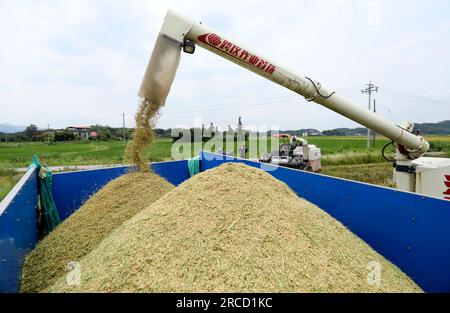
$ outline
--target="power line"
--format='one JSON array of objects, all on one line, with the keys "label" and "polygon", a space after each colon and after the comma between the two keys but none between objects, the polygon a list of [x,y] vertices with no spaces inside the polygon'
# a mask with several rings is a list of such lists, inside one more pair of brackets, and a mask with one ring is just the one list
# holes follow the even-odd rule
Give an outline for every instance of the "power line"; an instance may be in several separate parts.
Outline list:
[{"label": "power line", "polygon": [[242,105],[240,104],[232,106],[212,107],[204,109],[191,110],[181,111],[172,111],[169,113],[174,114],[195,113],[197,113],[210,111],[223,110],[237,108],[244,108],[257,106],[261,106],[273,104],[286,103],[290,102],[298,99],[295,99],[291,97],[290,99],[284,99],[269,101],[259,103],[255,103],[247,105]]},{"label": "power line", "polygon": [[[257,106],[261,106],[273,104],[286,103],[290,102],[294,100],[300,100],[301,98],[296,95],[292,96],[293,95],[289,96],[271,99],[263,100],[265,99],[255,100],[249,100],[241,102],[237,105],[236,101],[230,105],[223,103],[217,106],[206,105],[202,106],[198,106],[194,108],[189,110],[185,110],[169,111],[166,113],[175,114],[194,113],[210,111],[219,110],[238,108],[252,107]],[[348,90],[354,91],[357,85],[347,86],[340,88],[336,89],[336,91],[341,92],[345,92]]]},{"label": "power line", "polygon": [[448,105],[444,103],[432,102],[428,102],[421,100],[410,98],[396,94],[392,93],[388,93],[383,95],[391,98],[406,102],[410,102],[421,105],[429,105],[433,106],[440,105]]},{"label": "power line", "polygon": [[439,101],[425,98],[420,97],[406,93],[395,90],[390,88],[384,87],[383,88],[383,89],[393,94],[395,94],[399,97],[418,103],[437,104],[444,104],[444,103]]},{"label": "power line", "polygon": [[303,3],[306,8],[309,12],[325,38],[328,42],[328,43],[333,50],[336,56],[342,64],[345,69],[351,78],[352,77],[354,76],[354,73],[351,73],[348,67],[344,59],[341,57],[336,48],[330,39],[322,26],[319,21],[316,17],[313,12],[308,5],[306,1],[307,0],[303,0]]},{"label": "power line", "polygon": [[363,65],[362,68],[365,68],[365,71],[367,71],[366,65],[363,64],[365,64],[359,54],[355,44],[346,24],[341,11],[338,4],[337,0],[334,0],[335,5],[338,13],[338,15],[342,23],[347,36],[348,37],[354,53],[355,53],[355,55]]},{"label": "power line", "polygon": [[366,55],[368,65],[369,69],[369,73],[372,77],[373,75],[373,70],[370,57],[368,51],[366,42],[365,37],[363,33],[356,4],[354,0],[352,0],[352,4],[355,15],[356,16],[357,24],[362,40],[364,51]]},{"label": "power line", "polygon": [[[292,100],[294,99],[293,95],[288,97],[284,97],[272,99],[268,99],[264,100],[265,99],[251,101],[241,102],[236,101],[228,104],[226,103],[219,104],[218,106],[213,106],[209,105],[194,107],[193,109],[185,110],[170,111],[168,112],[179,113],[185,113],[196,112],[209,111],[229,108],[238,107],[243,107],[252,106],[269,103],[277,103],[282,102],[288,100]],[[247,103],[247,105],[244,104]]]},{"label": "power line", "polygon": [[[290,99],[294,96],[290,95],[288,96],[273,98],[269,98],[249,99],[250,98],[244,99],[236,98],[229,101],[223,101],[225,102],[220,101],[220,103],[215,106],[211,106],[210,104],[201,105],[197,105],[192,108],[190,108],[186,111],[197,110],[201,110],[206,109],[208,110],[213,109],[216,107],[220,107],[218,108],[224,107],[228,105],[234,105],[237,103],[241,104],[239,105],[248,104],[252,104],[262,102],[273,101],[277,101],[285,99]],[[176,111],[180,113],[180,110]]]}]

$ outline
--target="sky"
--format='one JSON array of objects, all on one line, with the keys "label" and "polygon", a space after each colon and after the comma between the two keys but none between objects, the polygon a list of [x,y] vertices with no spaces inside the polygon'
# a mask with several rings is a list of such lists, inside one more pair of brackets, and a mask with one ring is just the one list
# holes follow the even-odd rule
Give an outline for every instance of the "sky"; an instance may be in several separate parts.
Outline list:
[{"label": "sky", "polygon": [[[23,125],[35,124],[41,127],[63,128],[72,125],[101,125],[121,126],[124,112],[127,126],[131,127],[138,102],[137,93],[156,38],[167,10],[171,8],[193,20],[200,21],[212,28],[219,34],[234,40],[295,72],[309,77],[366,109],[369,98],[360,92],[370,80],[380,88],[376,96],[377,112],[397,124],[403,121],[436,122],[450,118],[450,1],[382,0],[243,0],[238,2],[215,0],[106,0],[52,1],[0,0],[0,123]],[[288,129],[315,128],[321,130],[342,127],[358,127],[356,123],[314,103],[308,102],[298,95],[198,47],[194,55],[182,54],[176,78],[157,125],[166,128],[212,122],[222,128],[236,125],[238,116],[242,117],[244,126]]]}]

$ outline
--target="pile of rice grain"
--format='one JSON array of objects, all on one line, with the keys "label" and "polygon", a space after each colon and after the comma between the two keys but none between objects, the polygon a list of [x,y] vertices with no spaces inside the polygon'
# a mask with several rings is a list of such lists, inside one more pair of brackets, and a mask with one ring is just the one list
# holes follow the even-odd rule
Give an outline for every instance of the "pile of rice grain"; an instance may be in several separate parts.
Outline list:
[{"label": "pile of rice grain", "polygon": [[[342,225],[316,206],[297,197],[295,193],[284,184],[263,171],[240,164],[229,163],[197,175],[182,184],[122,225],[81,261],[82,278],[80,286],[68,286],[63,276],[47,291],[58,292],[298,292],[420,292],[420,288],[409,278]],[[378,261],[382,265],[381,286],[368,285],[368,262]]]},{"label": "pile of rice grain", "polygon": [[122,176],[112,181],[88,200],[80,209],[73,214],[44,239],[36,247],[26,258],[23,271],[21,285],[21,292],[37,292],[52,285],[56,279],[65,273],[68,262],[77,261],[92,250],[96,248],[101,241],[120,225],[170,191],[174,186],[156,174],[150,173],[131,173]]}]

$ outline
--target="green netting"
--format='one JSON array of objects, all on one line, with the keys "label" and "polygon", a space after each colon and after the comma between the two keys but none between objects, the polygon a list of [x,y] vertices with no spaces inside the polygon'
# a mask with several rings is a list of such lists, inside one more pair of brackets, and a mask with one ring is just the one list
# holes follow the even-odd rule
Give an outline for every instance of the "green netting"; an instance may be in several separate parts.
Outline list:
[{"label": "green netting", "polygon": [[190,177],[192,177],[197,174],[199,173],[199,164],[200,162],[199,157],[194,158],[188,159],[188,167],[190,175]]},{"label": "green netting", "polygon": [[38,224],[41,226],[39,231],[42,237],[46,236],[49,233],[57,226],[60,224],[60,219],[52,194],[52,174],[48,167],[41,165],[39,160],[37,156],[33,156],[32,165],[36,166],[38,172],[40,204],[40,220]]}]

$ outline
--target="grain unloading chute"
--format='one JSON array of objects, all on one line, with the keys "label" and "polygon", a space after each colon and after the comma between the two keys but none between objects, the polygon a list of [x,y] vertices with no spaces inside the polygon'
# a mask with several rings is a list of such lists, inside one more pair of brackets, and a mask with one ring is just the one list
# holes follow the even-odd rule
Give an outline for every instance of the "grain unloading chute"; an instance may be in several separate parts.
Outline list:
[{"label": "grain unloading chute", "polygon": [[[199,46],[301,95],[308,101],[317,103],[346,117],[388,138],[397,144],[394,177],[397,187],[402,190],[411,191],[417,191],[440,198],[446,198],[447,187],[445,183],[445,177],[450,174],[450,162],[437,162],[430,158],[422,158],[429,148],[429,143],[421,136],[412,133],[413,125],[409,123],[399,126],[376,114],[339,96],[336,92],[326,89],[322,84],[302,75],[296,74],[289,70],[236,42],[228,39],[202,24],[191,21],[170,10],[167,14],[143,81],[140,89],[139,96],[152,101],[165,101],[166,94],[157,99],[153,91],[148,88],[155,81],[155,71],[162,78],[164,89],[168,92],[178,64],[179,52],[182,48],[186,53],[195,53],[195,44]],[[423,181],[415,178],[420,176],[415,171],[418,163],[423,167],[427,168],[432,172],[433,187],[426,186],[423,189]],[[155,60],[163,54],[165,65],[161,59]],[[167,50],[161,49],[162,45],[168,46]]]}]

